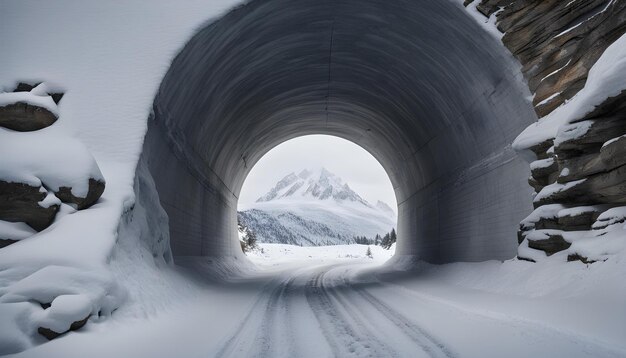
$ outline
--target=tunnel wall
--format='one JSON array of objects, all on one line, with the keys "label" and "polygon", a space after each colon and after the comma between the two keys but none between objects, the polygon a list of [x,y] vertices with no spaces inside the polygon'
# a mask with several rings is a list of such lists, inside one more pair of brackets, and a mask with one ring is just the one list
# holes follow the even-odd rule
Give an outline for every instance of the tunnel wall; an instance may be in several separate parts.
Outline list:
[{"label": "tunnel wall", "polygon": [[238,193],[250,169],[267,151],[286,140],[306,134],[328,134],[348,139],[368,150],[384,167],[392,181],[398,202],[398,254],[411,255],[433,262],[468,261],[509,258],[515,255],[517,224],[532,209],[527,167],[512,151],[509,144],[524,127],[536,120],[516,64],[500,45],[463,12],[461,5],[446,1],[309,1],[273,0],[253,1],[234,10],[199,31],[174,60],[156,96],[142,154],[149,167],[170,222],[173,255],[239,256],[240,251],[236,237],[236,208]]}]

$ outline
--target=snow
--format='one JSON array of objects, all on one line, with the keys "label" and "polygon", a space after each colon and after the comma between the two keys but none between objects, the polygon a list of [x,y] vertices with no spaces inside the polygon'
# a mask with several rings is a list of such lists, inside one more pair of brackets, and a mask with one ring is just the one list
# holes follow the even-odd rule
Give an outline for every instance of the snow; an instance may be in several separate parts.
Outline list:
[{"label": "snow", "polygon": [[[626,273],[623,256],[588,265],[577,262],[548,261],[533,263],[517,260],[431,265],[410,256],[395,257],[383,264],[386,255],[392,254],[371,245],[373,259],[364,257],[366,246],[355,245],[303,248],[272,244],[260,244],[264,252],[247,256],[258,265],[254,272],[230,282],[218,282],[205,279],[204,272],[172,267],[137,266],[138,271],[126,273],[126,279],[143,283],[146,296],[131,301],[107,320],[94,320],[81,330],[15,355],[21,357],[82,356],[96,357],[253,356],[265,353],[269,356],[403,356],[522,357],[535,356],[558,357],[618,357],[626,355],[626,344],[623,339],[626,332],[623,277]],[[131,258],[139,252],[125,250]],[[20,320],[9,315],[8,320]]]},{"label": "snow", "polygon": [[612,225],[626,221],[626,205],[621,207],[617,207],[609,209],[600,214],[596,222],[593,227],[594,229],[598,228],[602,228],[607,226]]},{"label": "snow", "polygon": [[540,106],[546,104],[561,94],[561,92],[556,92],[558,93],[555,93],[543,100],[536,104],[538,105],[535,106]]},{"label": "snow", "polygon": [[554,38],[557,38],[562,36],[568,33],[577,28],[586,22],[591,18],[584,20],[573,26],[563,31],[555,36]]},{"label": "snow", "polygon": [[[25,100],[50,109],[60,117],[51,127],[28,134],[0,129],[0,179],[39,185],[43,182],[51,191],[63,186],[71,186],[73,195],[82,196],[87,192],[87,178],[106,179],[106,189],[99,201],[89,209],[73,212],[64,205],[52,226],[25,239],[25,232],[17,233],[23,239],[0,250],[0,311],[3,336],[6,331],[11,343],[0,337],[0,353],[13,352],[42,343],[41,336],[33,336],[37,322],[30,318],[40,307],[28,302],[33,295],[14,295],[22,280],[29,282],[34,294],[38,289],[50,293],[49,302],[58,295],[87,294],[94,309],[111,310],[120,306],[126,293],[114,283],[125,281],[111,275],[112,257],[121,239],[118,231],[125,213],[133,212],[137,200],[133,188],[136,168],[154,95],[173,58],[198,28],[240,2],[236,0],[189,0],[184,4],[160,1],[147,5],[140,1],[113,3],[93,1],[63,0],[53,4],[34,0],[0,4],[0,43],[11,44],[0,57],[0,88],[11,92],[19,82],[33,83],[46,82],[29,93],[0,94],[3,103]],[[167,250],[158,251],[169,242],[157,235],[154,242],[144,243],[155,251],[145,255],[150,259],[167,256]],[[65,93],[58,107],[45,93],[58,90]],[[160,229],[159,223],[146,223],[142,232]],[[123,278],[136,269],[125,266]],[[137,233],[129,228],[126,234]],[[8,296],[16,303],[7,303]],[[143,215],[134,211],[135,218]]]},{"label": "snow", "polygon": [[581,206],[564,209],[560,210],[557,215],[558,217],[577,216],[582,214],[591,212],[602,211],[606,209],[606,206],[602,205],[593,205],[591,206]]},{"label": "snow", "polygon": [[[540,81],[541,82],[550,77],[556,74],[566,67],[571,63],[571,58],[565,65],[543,77]],[[562,92],[558,92],[558,93],[553,95],[548,98],[556,97],[556,96]]]},{"label": "snow", "polygon": [[0,220],[0,240],[20,240],[35,235],[36,231],[26,224],[21,222],[9,222]]},{"label": "snow", "polygon": [[[275,220],[277,225],[279,224],[287,228],[295,235],[307,238],[313,242],[324,243],[328,241],[335,243],[345,243],[345,240],[340,240],[334,236],[325,234],[326,230],[322,228],[317,232],[312,232],[309,228],[313,226],[317,227],[321,225],[331,230],[333,234],[339,235],[350,241],[355,236],[365,236],[372,239],[377,233],[382,236],[396,226],[396,220],[389,215],[376,209],[352,202],[345,202],[339,203],[333,200],[304,201],[297,198],[251,204],[250,206],[243,206],[239,209],[246,214],[259,219],[265,219],[256,214],[255,210],[261,211]],[[258,228],[253,227],[260,241],[272,239],[265,236]],[[307,241],[303,240],[297,243],[308,245]],[[304,219],[307,223],[301,223]]]},{"label": "snow", "polygon": [[543,205],[537,208],[528,216],[520,222],[520,225],[525,228],[534,227],[536,222],[537,222],[541,219],[554,219],[558,218],[558,213],[565,208],[562,204],[550,204],[546,205]]},{"label": "snow", "polygon": [[537,194],[533,200],[534,202],[538,202],[553,195],[570,189],[586,181],[586,178],[582,179],[565,183],[564,184],[558,183],[554,183],[546,186]]},{"label": "snow", "polygon": [[605,142],[602,146],[602,148],[603,148],[611,144],[612,143],[617,141],[621,139],[626,137],[626,135],[621,135],[623,136],[616,137],[609,140]]},{"label": "snow", "polygon": [[561,126],[571,123],[582,118],[607,99],[618,95],[622,90],[626,89],[626,35],[623,35],[607,48],[590,70],[584,87],[576,95],[553,111],[525,129],[514,141],[513,146],[518,151],[524,150],[540,143],[556,137]]},{"label": "snow", "polygon": [[94,159],[83,142],[64,133],[54,125],[41,130],[30,132],[17,132],[0,128],[0,150],[3,154],[0,158],[0,179],[5,181],[25,183],[34,186],[39,186],[43,183],[46,188],[56,192],[61,187],[70,187],[73,195],[79,197],[86,197],[89,187],[89,178],[104,181],[104,177]]},{"label": "snow", "polygon": [[[61,201],[51,192],[47,192],[46,196],[42,201],[38,202],[38,205],[45,208],[49,208],[50,206],[57,205],[61,205]],[[39,188],[42,189],[44,188]]]},{"label": "snow", "polygon": [[52,302],[50,307],[42,312],[42,316],[39,320],[40,327],[47,328],[58,333],[62,333],[70,329],[71,323],[83,320],[92,313],[92,308],[91,301],[87,296],[79,294],[74,295],[61,295],[56,297]]},{"label": "snow", "polygon": [[255,232],[260,242],[286,243],[292,244],[319,245],[350,243],[355,236],[365,236],[372,239],[378,234],[383,236],[396,226],[396,213],[382,202],[373,205],[364,199],[339,177],[325,169],[316,170],[303,170],[296,175],[294,171],[279,180],[276,185],[254,203],[239,206],[239,215],[243,223]]},{"label": "snow", "polygon": [[51,97],[46,94],[42,95],[38,95],[39,91],[35,92],[16,92],[0,93],[0,107],[2,107],[18,103],[26,103],[30,105],[45,108],[53,114],[58,117],[58,108],[56,104]]},{"label": "snow", "polygon": [[537,170],[538,169],[545,168],[549,167],[554,164],[554,160],[553,156],[548,158],[531,162],[530,167],[531,171]]},{"label": "snow", "polygon": [[[557,38],[566,34],[577,28],[581,25],[590,20],[603,13],[613,4],[614,0],[610,0],[607,4],[603,9],[599,11],[595,14],[575,25],[567,29],[555,36],[555,38]],[[566,6],[567,7],[568,6],[575,1],[575,0],[574,1],[570,1]]]},{"label": "snow", "polygon": [[[85,177],[106,178],[106,191],[98,203],[89,209],[74,212],[62,204],[64,212],[50,228],[0,250],[0,354],[27,350],[16,356],[28,357],[75,356],[131,356],[135,357],[210,356],[229,336],[267,294],[280,280],[304,272],[293,269],[304,256],[312,256],[307,264],[355,264],[354,269],[335,271],[335,280],[361,278],[392,253],[372,247],[374,259],[364,257],[364,247],[349,246],[339,255],[328,250],[310,254],[292,248],[292,263],[284,267],[270,263],[281,250],[268,246],[268,256],[249,257],[268,270],[259,269],[256,277],[242,277],[243,285],[206,283],[204,275],[192,276],[180,268],[171,267],[167,238],[152,234],[164,231],[164,212],[152,223],[145,212],[159,208],[148,179],[140,176],[149,193],[142,195],[135,189],[135,173],[153,97],[172,58],[197,28],[239,2],[231,0],[172,2],[125,2],[123,8],[118,3],[70,0],[51,3],[25,0],[3,3],[0,15],[0,38],[12,48],[0,57],[0,86],[11,88],[20,81],[46,81],[48,88],[63,88],[66,93],[58,108],[59,120],[51,127],[33,133],[0,132],[0,177],[54,188],[69,184],[77,197],[85,193]],[[436,337],[446,337],[455,351],[468,352],[467,356],[528,356],[529,348],[537,354],[596,356],[624,355],[624,264],[621,255],[593,265],[552,263],[529,264],[517,261],[431,266],[424,264],[422,273],[403,282],[380,279],[382,285],[395,285],[396,289],[370,287],[371,295],[397,309],[409,321],[425,321]],[[595,65],[582,95],[566,105],[590,110],[624,83],[623,37]],[[43,338],[33,334],[42,323],[62,329],[90,312],[96,317],[78,333],[72,333],[41,346]],[[24,227],[0,222],[0,230],[17,238],[26,234]],[[297,325],[320,328],[311,311],[303,310]],[[373,324],[392,325],[372,308]],[[28,95],[30,100],[46,91],[43,87]],[[564,118],[577,110],[560,110]],[[313,345],[326,346],[323,340],[311,340]],[[502,347],[486,345],[496,338]],[[46,311],[38,303],[53,303]],[[245,266],[246,262],[229,264]]]},{"label": "snow", "polygon": [[[465,8],[471,17],[492,36],[500,42],[505,33],[500,32],[497,28],[496,21],[497,23],[497,14],[503,10],[502,8],[495,12],[488,18],[478,11],[477,6],[481,1],[476,0],[466,6]],[[464,0],[457,1],[460,6],[464,6],[463,5]]]},{"label": "snow", "polygon": [[558,146],[566,142],[574,140],[580,138],[586,134],[594,123],[595,122],[591,120],[582,121],[570,124],[564,124],[558,129],[556,137],[554,141],[554,145]]},{"label": "snow", "polygon": [[[376,245],[341,245],[306,247],[302,247],[293,245],[269,243],[259,243],[259,248],[247,253],[248,258],[256,265],[261,268],[269,268],[291,264],[304,265],[333,262],[355,261],[353,260],[363,261],[367,263],[382,264],[391,258],[395,252],[395,244],[388,250]],[[372,259],[366,256],[367,247],[371,249],[372,255]]]}]

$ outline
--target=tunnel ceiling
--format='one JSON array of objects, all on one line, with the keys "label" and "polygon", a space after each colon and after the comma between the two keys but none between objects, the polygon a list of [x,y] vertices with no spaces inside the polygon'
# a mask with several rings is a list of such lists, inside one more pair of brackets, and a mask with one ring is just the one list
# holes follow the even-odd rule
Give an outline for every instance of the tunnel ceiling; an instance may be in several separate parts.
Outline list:
[{"label": "tunnel ceiling", "polygon": [[[499,43],[484,32],[455,2],[422,0],[408,1],[321,1],[259,0],[240,6],[199,31],[175,58],[158,91],[144,147],[144,159],[148,162],[164,207],[169,214],[173,250],[180,255],[224,255],[237,250],[235,236],[236,199],[248,171],[267,151],[285,140],[308,134],[331,134],[356,142],[375,156],[387,171],[394,186],[399,205],[399,252],[438,261],[514,255],[516,223],[531,206],[526,182],[527,168],[516,158],[508,145],[523,128],[536,119],[517,76],[513,62]],[[501,204],[508,199],[521,202],[506,208]]]}]

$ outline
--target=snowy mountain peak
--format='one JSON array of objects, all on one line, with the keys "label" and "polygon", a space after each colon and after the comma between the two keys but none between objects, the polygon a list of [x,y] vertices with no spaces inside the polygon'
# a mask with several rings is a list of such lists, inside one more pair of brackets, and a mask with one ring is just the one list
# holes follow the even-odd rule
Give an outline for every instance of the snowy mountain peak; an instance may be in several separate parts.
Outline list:
[{"label": "snowy mountain peak", "polygon": [[283,199],[305,199],[322,200],[333,199],[337,201],[342,201],[355,202],[370,207],[371,205],[364,199],[350,188],[347,183],[343,183],[342,179],[333,173],[322,167],[321,169],[315,171],[304,169],[297,175],[293,172],[287,175],[283,178],[267,193],[258,199],[257,202],[265,202]]},{"label": "snowy mountain peak", "polygon": [[381,211],[387,213],[391,215],[395,215],[395,213],[393,209],[386,203],[382,201],[378,200],[375,205],[375,207],[379,209]]}]

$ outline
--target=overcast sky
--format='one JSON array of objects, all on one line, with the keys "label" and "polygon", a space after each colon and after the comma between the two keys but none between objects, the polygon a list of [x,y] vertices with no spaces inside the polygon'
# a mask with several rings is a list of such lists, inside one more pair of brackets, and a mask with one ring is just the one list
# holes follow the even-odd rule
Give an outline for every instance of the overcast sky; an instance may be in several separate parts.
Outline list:
[{"label": "overcast sky", "polygon": [[245,181],[240,196],[239,203],[244,205],[252,203],[269,190],[282,178],[292,172],[297,173],[304,169],[314,169],[323,167],[342,178],[343,182],[349,184],[351,188],[368,201],[374,203],[378,200],[382,200],[395,209],[396,205],[395,195],[389,178],[380,163],[364,149],[349,141],[336,137],[324,135],[311,135],[296,138],[285,142],[270,150],[252,169]]}]

